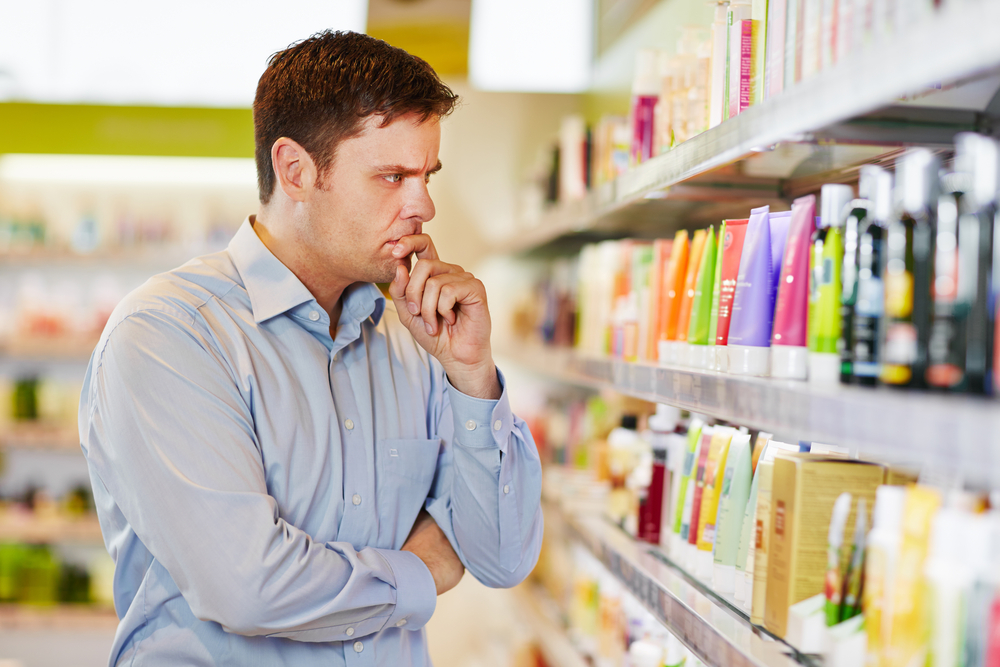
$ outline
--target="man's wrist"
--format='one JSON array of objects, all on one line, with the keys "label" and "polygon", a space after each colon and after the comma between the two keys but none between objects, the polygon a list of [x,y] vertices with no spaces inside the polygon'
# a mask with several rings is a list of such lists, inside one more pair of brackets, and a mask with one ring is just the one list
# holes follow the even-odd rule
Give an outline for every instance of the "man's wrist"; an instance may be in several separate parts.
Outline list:
[{"label": "man's wrist", "polygon": [[471,397],[488,400],[499,400],[502,394],[502,388],[498,375],[496,366],[491,358],[483,364],[476,366],[470,366],[445,368],[446,373],[449,381],[454,388],[464,394]]}]

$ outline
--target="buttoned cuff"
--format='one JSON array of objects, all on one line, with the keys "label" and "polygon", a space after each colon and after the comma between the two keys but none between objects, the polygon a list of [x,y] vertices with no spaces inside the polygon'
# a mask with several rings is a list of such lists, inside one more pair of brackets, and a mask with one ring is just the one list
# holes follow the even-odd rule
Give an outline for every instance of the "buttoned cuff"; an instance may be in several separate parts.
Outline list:
[{"label": "buttoned cuff", "polygon": [[435,609],[437,597],[436,585],[428,568],[418,556],[408,551],[381,549],[374,549],[387,563],[395,578],[396,602],[393,612],[382,629],[394,627],[409,630],[420,630],[431,617]]},{"label": "buttoned cuff", "polygon": [[497,447],[505,454],[513,426],[513,416],[509,403],[505,379],[501,371],[497,368],[497,375],[502,391],[501,397],[496,400],[481,399],[469,396],[456,389],[446,377],[446,381],[454,420],[455,437],[461,445],[471,448],[486,448]]}]

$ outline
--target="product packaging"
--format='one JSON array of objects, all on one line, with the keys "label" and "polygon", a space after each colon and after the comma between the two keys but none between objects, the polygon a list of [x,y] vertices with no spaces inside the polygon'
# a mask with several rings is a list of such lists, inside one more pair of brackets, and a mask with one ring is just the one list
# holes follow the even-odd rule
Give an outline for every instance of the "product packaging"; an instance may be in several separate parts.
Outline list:
[{"label": "product packaging", "polygon": [[728,344],[729,372],[736,374],[767,376],[770,368],[770,343],[773,312],[772,287],[773,281],[771,228],[769,222],[769,207],[754,209],[749,220],[739,268],[730,324]]},{"label": "product packaging", "polygon": [[662,317],[662,309],[666,303],[663,293],[663,289],[669,268],[673,245],[673,241],[669,239],[656,239],[653,244],[653,256],[649,279],[648,297],[645,302],[648,315],[644,331],[639,337],[644,343],[640,349],[640,359],[647,361],[656,361],[658,357],[659,330]]},{"label": "product packaging", "polygon": [[731,0],[729,8],[729,22],[728,105],[727,117],[732,118],[751,106],[756,74],[756,62],[754,48],[756,37],[756,23],[752,18],[752,8],[750,0]]},{"label": "product packaging", "polygon": [[865,565],[865,583],[862,595],[862,605],[866,619],[866,630],[868,637],[868,651],[866,664],[870,667],[877,667],[883,664],[885,647],[888,643],[894,593],[894,575],[897,566],[902,538],[902,524],[905,501],[905,489],[897,486],[882,486],[877,489],[873,515],[873,528],[868,537],[867,554]]},{"label": "product packaging", "polygon": [[752,451],[749,434],[740,432],[735,434],[731,440],[727,457],[717,515],[713,551],[714,567],[712,577],[714,590],[725,595],[735,594],[736,564],[739,552],[743,520],[749,498],[752,479]]},{"label": "product packaging", "polygon": [[649,160],[653,155],[655,109],[659,100],[660,88],[661,87],[658,66],[658,54],[651,50],[642,50],[636,56],[636,73],[633,81],[631,119],[632,131],[631,160],[633,166]]},{"label": "product packaging", "polygon": [[793,204],[792,217],[782,265],[775,307],[771,351],[771,376],[804,380],[807,372],[807,325],[809,294],[809,260],[812,236],[815,229],[815,196],[809,195],[796,199]]},{"label": "product packaging", "polygon": [[705,470],[703,490],[699,510],[698,531],[696,545],[698,551],[695,569],[696,576],[705,581],[712,581],[712,552],[716,537],[717,516],[730,444],[737,432],[729,427],[716,427],[710,446]]},{"label": "product packaging", "polygon": [[709,226],[704,244],[696,281],[695,292],[692,303],[687,339],[688,345],[687,364],[695,368],[705,368],[708,364],[707,355],[711,314],[712,294],[714,289],[715,269],[717,246],[714,228]]},{"label": "product packaging", "polygon": [[681,544],[686,541],[686,535],[683,531],[683,526],[685,510],[689,489],[693,489],[690,482],[695,473],[699,446],[701,439],[701,432],[705,425],[703,421],[696,418],[691,421],[688,429],[685,453],[681,469],[677,493],[678,498],[675,507],[671,533],[677,538],[671,541],[670,553],[676,559],[680,560]]},{"label": "product packaging", "polygon": [[764,98],[768,99],[781,93],[784,89],[785,63],[785,40],[786,18],[789,4],[788,0],[772,0],[768,2],[767,19],[765,58],[766,62],[764,92]]},{"label": "product packaging", "polygon": [[699,533],[701,513],[701,505],[703,501],[705,486],[705,479],[708,467],[708,462],[715,431],[721,427],[716,426],[711,428],[703,428],[695,472],[692,482],[688,487],[692,489],[690,508],[685,504],[685,514],[688,520],[687,543],[684,560],[685,566],[691,572],[695,571],[697,564],[697,544]]},{"label": "product packaging", "polygon": [[882,348],[881,381],[890,386],[925,388],[931,318],[931,299],[933,259],[932,252],[939,184],[938,180],[939,160],[929,149],[911,149],[897,161],[893,217],[887,229],[887,256],[884,274],[885,288],[885,330]]},{"label": "product packaging", "polygon": [[709,99],[710,114],[709,119],[709,126],[714,127],[721,123],[726,116],[728,109],[725,103],[728,86],[728,12],[728,2],[718,2],[715,7],[714,19],[712,25],[711,84]]},{"label": "product packaging", "polygon": [[734,598],[741,602],[748,600],[746,592],[752,587],[752,568],[751,566],[749,581],[747,575],[750,558],[747,557],[751,552],[751,542],[754,536],[755,515],[759,481],[757,462],[768,446],[772,434],[764,432],[759,432],[753,446],[751,457],[751,468],[752,480],[748,498],[741,521],[741,529],[739,545],[735,567]]},{"label": "product packaging", "polygon": [[677,326],[677,345],[668,346],[667,351],[670,356],[667,360],[668,363],[683,365],[687,366],[687,339],[697,283],[698,274],[708,234],[707,230],[701,229],[695,231],[692,240],[684,283],[684,291],[682,295]]},{"label": "product packaging", "polygon": [[727,347],[728,343],[733,304],[736,290],[741,257],[749,219],[726,220],[720,246],[721,261],[717,267],[717,281],[716,290],[719,296],[717,304],[713,304],[716,325],[714,338],[715,352],[715,370],[728,372],[729,368]]},{"label": "product packaging", "polygon": [[676,363],[676,349],[679,321],[690,248],[688,233],[682,230],[677,232],[671,248],[670,260],[664,275],[663,285],[661,289],[662,298],[658,342],[658,358],[661,363]]},{"label": "product packaging", "polygon": [[[848,461],[806,454],[788,454],[777,457],[774,464],[771,539],[767,577],[768,581],[764,620],[766,628],[781,638],[785,636],[789,606],[823,592],[827,549],[827,532],[814,527],[829,525],[836,499],[842,491],[850,493],[856,506],[857,498],[864,498],[871,504],[885,473],[882,466],[856,461]],[[847,522],[853,526],[853,510]]]},{"label": "product packaging", "polygon": [[841,301],[843,289],[841,277],[844,251],[844,230],[854,193],[849,185],[827,184],[821,189],[821,222],[813,237],[810,265],[809,315],[808,319],[809,381],[817,383],[834,383],[839,381],[841,373],[841,355],[838,349],[838,344],[841,338]]},{"label": "product packaging", "polygon": [[724,255],[724,242],[727,235],[727,221],[723,221],[720,226],[720,230],[717,240],[717,249],[715,257],[715,273],[713,283],[710,321],[708,335],[707,357],[705,368],[709,370],[720,370],[717,355],[717,348],[716,343],[718,327],[719,309],[721,294],[721,282],[722,266]]}]

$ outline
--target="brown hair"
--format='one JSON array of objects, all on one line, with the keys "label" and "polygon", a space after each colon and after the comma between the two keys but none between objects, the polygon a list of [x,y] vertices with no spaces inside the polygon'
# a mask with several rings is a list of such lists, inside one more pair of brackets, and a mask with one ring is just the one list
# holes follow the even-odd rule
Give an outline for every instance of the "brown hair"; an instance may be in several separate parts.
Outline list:
[{"label": "brown hair", "polygon": [[276,178],[271,161],[271,148],[278,138],[287,137],[302,145],[316,163],[321,175],[332,163],[340,142],[359,133],[366,117],[380,115],[383,128],[399,116],[416,113],[422,121],[445,116],[453,110],[458,98],[425,61],[387,43],[359,33],[323,31],[273,55],[259,81],[253,106],[256,163],[260,202],[267,204],[275,188]]}]

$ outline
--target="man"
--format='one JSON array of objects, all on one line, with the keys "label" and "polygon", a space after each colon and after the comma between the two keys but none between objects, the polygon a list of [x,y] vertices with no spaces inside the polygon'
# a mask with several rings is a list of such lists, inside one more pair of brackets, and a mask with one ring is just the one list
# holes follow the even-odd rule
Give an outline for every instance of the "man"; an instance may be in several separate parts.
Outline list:
[{"label": "man", "polygon": [[[540,464],[529,429],[511,414],[503,379],[491,359],[489,314],[483,285],[460,267],[440,261],[422,225],[435,215],[426,182],[439,168],[440,119],[451,111],[457,99],[423,61],[362,34],[326,32],[274,55],[260,81],[253,108],[261,207],[239,229],[228,248],[151,279],[118,305],[92,357],[81,400],[80,429],[106,545],[116,563],[114,594],[120,623],[111,654],[112,665],[429,665],[424,629],[439,595],[454,586],[466,568],[486,586],[514,586],[534,568],[541,542]],[[391,304],[374,286],[388,281]]]}]

